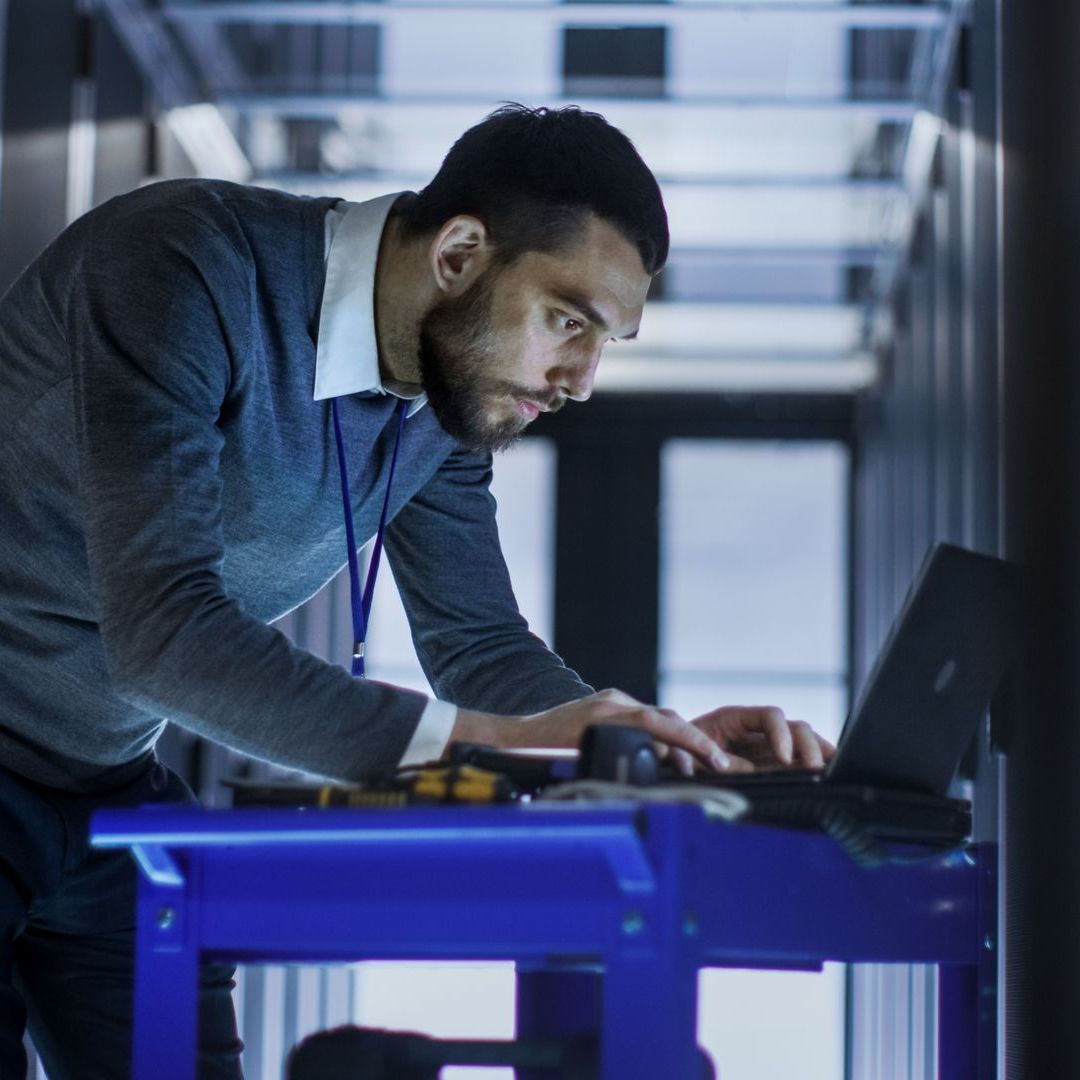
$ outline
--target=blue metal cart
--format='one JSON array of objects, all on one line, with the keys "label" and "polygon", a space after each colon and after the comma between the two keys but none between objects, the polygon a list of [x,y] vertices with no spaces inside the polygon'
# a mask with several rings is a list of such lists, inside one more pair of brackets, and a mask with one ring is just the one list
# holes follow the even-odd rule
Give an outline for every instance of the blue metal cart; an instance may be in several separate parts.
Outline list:
[{"label": "blue metal cart", "polygon": [[244,963],[357,961],[363,959],[498,959],[518,962],[520,1035],[564,1035],[593,1026],[599,1035],[603,1080],[699,1077],[695,1035],[697,971],[706,966],[817,969],[825,960],[939,964],[939,1075],[950,1080],[989,1080],[994,1074],[994,864],[992,848],[944,852],[906,848],[881,866],[861,867],[823,834],[709,820],[698,806],[615,803],[593,805],[536,803],[524,806],[411,808],[386,810],[203,810],[170,806],[101,812],[93,819],[93,843],[102,848],[129,847],[141,868],[138,908],[134,1064],[135,1080],[190,1080],[194,1075],[197,966],[202,958]]}]

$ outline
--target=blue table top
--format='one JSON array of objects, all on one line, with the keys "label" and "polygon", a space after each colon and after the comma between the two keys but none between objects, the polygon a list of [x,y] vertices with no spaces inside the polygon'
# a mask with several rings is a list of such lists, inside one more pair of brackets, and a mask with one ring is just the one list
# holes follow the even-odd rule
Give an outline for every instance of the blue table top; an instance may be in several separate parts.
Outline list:
[{"label": "blue table top", "polygon": [[273,911],[280,955],[308,954],[299,938],[291,940],[287,912],[324,927],[338,941],[358,923],[377,928],[387,956],[520,956],[535,923],[537,949],[588,952],[610,928],[640,922],[643,941],[674,920],[691,930],[703,962],[813,968],[826,959],[973,963],[979,949],[979,906],[989,865],[977,851],[892,847],[893,860],[871,868],[858,865],[825,835],[711,820],[696,806],[619,803],[593,805],[537,803],[523,806],[208,810],[178,805],[98,812],[92,823],[92,842],[100,848],[131,848],[150,888],[189,894],[205,913],[198,926],[208,951],[226,953],[261,921],[244,913]]}]

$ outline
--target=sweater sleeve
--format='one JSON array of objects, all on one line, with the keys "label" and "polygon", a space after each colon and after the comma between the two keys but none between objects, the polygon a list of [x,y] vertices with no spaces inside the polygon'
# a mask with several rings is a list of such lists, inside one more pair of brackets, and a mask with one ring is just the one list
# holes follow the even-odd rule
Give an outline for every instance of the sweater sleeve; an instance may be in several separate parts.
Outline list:
[{"label": "sweater sleeve", "polygon": [[148,221],[122,222],[91,242],[69,300],[65,324],[74,372],[78,480],[92,588],[107,671],[116,694],[134,706],[251,755],[331,777],[359,779],[394,767],[408,744],[427,700],[423,696],[370,681],[362,681],[292,645],[283,634],[250,615],[222,587],[224,551],[219,463],[224,438],[218,424],[246,350],[253,349],[254,278],[240,251],[216,228],[189,212],[177,209]]},{"label": "sweater sleeve", "polygon": [[498,538],[494,498],[490,491],[492,456],[459,449],[453,451],[433,477],[396,516],[386,532],[386,548],[408,615],[419,660],[438,697],[463,707],[510,715],[534,712],[586,696],[593,691],[530,631],[519,612]]}]

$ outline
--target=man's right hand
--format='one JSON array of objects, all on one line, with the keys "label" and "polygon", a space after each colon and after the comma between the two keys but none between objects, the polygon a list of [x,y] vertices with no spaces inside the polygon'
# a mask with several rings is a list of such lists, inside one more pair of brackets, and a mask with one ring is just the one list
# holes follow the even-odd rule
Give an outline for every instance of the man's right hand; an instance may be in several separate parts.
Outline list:
[{"label": "man's right hand", "polygon": [[640,728],[648,732],[659,745],[663,757],[670,753],[679,768],[688,772],[694,760],[710,770],[725,770],[745,763],[732,761],[732,757],[699,728],[689,723],[672,710],[646,705],[619,690],[605,690],[584,698],[528,716],[499,716],[460,709],[450,737],[452,741],[477,742],[504,748],[577,748],[586,727],[596,724],[619,724]]}]

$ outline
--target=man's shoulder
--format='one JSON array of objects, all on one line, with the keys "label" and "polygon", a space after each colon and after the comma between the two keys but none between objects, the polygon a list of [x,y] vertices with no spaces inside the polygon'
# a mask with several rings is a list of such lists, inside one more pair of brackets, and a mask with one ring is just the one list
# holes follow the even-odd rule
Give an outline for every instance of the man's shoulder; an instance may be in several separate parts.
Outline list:
[{"label": "man's shoulder", "polygon": [[153,222],[164,224],[171,220],[200,219],[209,226],[224,229],[230,226],[265,226],[286,229],[292,221],[302,226],[321,219],[336,200],[296,195],[273,189],[210,179],[181,179],[155,182],[114,197],[90,213],[98,225],[143,227]]},{"label": "man's shoulder", "polygon": [[325,212],[335,200],[297,196],[279,191],[215,180],[189,179],[156,182],[116,197],[100,205],[71,226],[58,241],[56,252],[65,266],[90,260],[103,273],[141,263],[154,265],[176,258],[198,266],[203,277],[213,281],[234,275],[286,283],[315,277],[322,260]]}]

